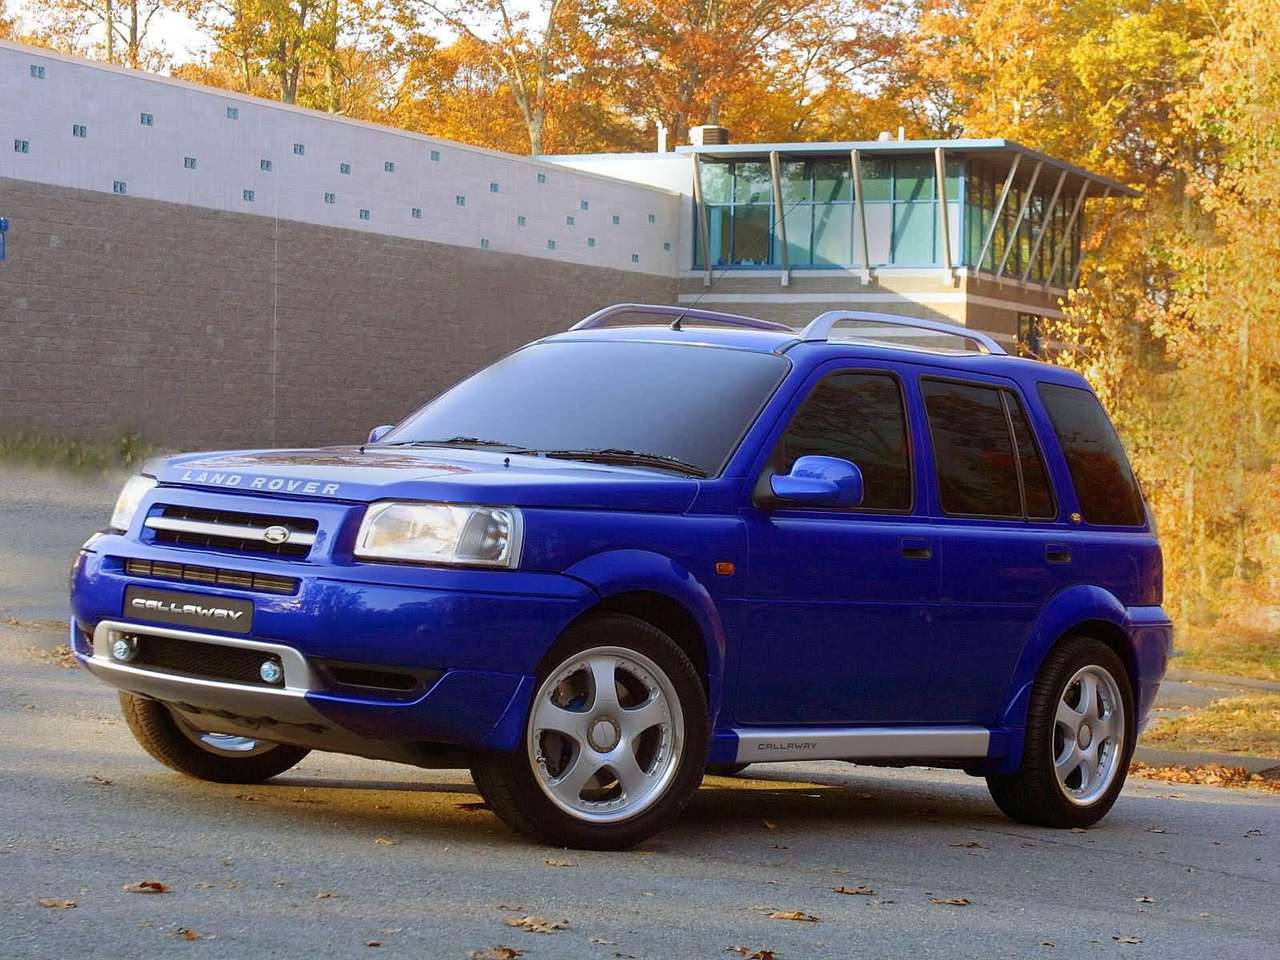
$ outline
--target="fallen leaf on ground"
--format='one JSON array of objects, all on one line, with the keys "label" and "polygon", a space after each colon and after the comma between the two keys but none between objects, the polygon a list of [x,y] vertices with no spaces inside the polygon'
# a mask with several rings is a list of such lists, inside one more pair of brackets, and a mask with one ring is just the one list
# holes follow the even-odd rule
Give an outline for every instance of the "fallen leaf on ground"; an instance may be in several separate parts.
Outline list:
[{"label": "fallen leaf on ground", "polygon": [[617,942],[597,937],[590,938],[590,943],[598,945],[617,945]]},{"label": "fallen leaf on ground", "polygon": [[1056,943],[1052,941],[1046,941],[1041,941],[1040,945],[1048,947],[1056,947]]},{"label": "fallen leaf on ground", "polygon": [[378,845],[382,845],[387,846],[396,845],[399,841],[386,837],[376,837],[373,842]]},{"label": "fallen leaf on ground", "polygon": [[265,800],[264,796],[252,794],[237,794],[234,799],[247,802],[261,802]]},{"label": "fallen leaf on ground", "polygon": [[458,809],[470,812],[475,812],[484,811],[490,809],[486,803],[482,802],[463,802],[453,805]]},{"label": "fallen leaf on ground", "polygon": [[176,935],[187,941],[194,941],[202,939],[202,935],[193,928],[181,927],[176,930]]},{"label": "fallen leaf on ground", "polygon": [[497,946],[488,948],[472,950],[468,954],[468,960],[514,960],[523,955],[523,951],[509,946]]},{"label": "fallen leaf on ground", "polygon": [[168,885],[160,881],[150,880],[145,880],[134,883],[124,885],[121,889],[125,892],[156,894],[167,893],[169,889]]},{"label": "fallen leaf on ground", "polygon": [[1165,828],[1157,826],[1153,826],[1146,828],[1148,833],[1149,832],[1158,834],[1162,834],[1166,833]]},{"label": "fallen leaf on ground", "polygon": [[77,904],[76,900],[55,898],[40,898],[37,902],[41,907],[59,909],[68,909],[75,908]]},{"label": "fallen leaf on ground", "polygon": [[507,918],[504,922],[508,926],[518,928],[529,932],[551,934],[560,930],[568,929],[570,925],[567,920],[554,920],[536,916],[526,915],[527,916]]},{"label": "fallen leaf on ground", "polygon": [[1140,944],[1144,942],[1141,938],[1133,936],[1127,936],[1113,935],[1113,941],[1123,944]]},{"label": "fallen leaf on ground", "polygon": [[65,668],[75,668],[78,664],[68,645],[64,643],[47,650],[35,650],[37,660],[53,665]]},{"label": "fallen leaf on ground", "polygon": [[86,778],[86,782],[97,785],[112,785],[114,781],[112,779],[104,778],[95,774],[91,774]]},{"label": "fallen leaf on ground", "polygon": [[820,918],[814,915],[801,911],[771,911],[768,915],[768,919],[778,920],[808,922],[819,922]]},{"label": "fallen leaf on ground", "polygon": [[335,898],[339,895],[334,891],[327,890],[317,892],[314,899],[326,899]]},{"label": "fallen leaf on ground", "polygon": [[959,848],[984,849],[988,849],[985,845],[975,840],[970,839],[970,840],[948,843],[948,847]]},{"label": "fallen leaf on ground", "polygon": [[575,862],[551,858],[544,859],[544,863],[549,866],[556,867],[573,867],[578,865]]},{"label": "fallen leaf on ground", "polygon": [[1257,828],[1248,829],[1243,836],[1247,838],[1254,838],[1263,836],[1263,832]]},{"label": "fallen leaf on ground", "polygon": [[525,907],[511,904],[499,903],[496,907],[501,910],[515,912],[523,913],[527,912]]},{"label": "fallen leaf on ground", "polygon": [[382,941],[376,940],[368,940],[365,945],[368,947],[380,947],[383,945]]},{"label": "fallen leaf on ground", "polygon": [[198,881],[192,885],[197,889],[212,889],[216,886],[214,883],[206,881]]},{"label": "fallen leaf on ground", "polygon": [[775,960],[775,953],[770,949],[751,950],[751,948],[745,946],[727,947],[727,952],[734,953],[748,960]]},{"label": "fallen leaf on ground", "polygon": [[777,829],[777,825],[769,820],[762,820],[762,824],[765,829],[771,831]]},{"label": "fallen leaf on ground", "polygon": [[954,898],[930,898],[929,903],[937,905],[943,905],[964,906],[972,904],[969,899],[962,897]]},{"label": "fallen leaf on ground", "polygon": [[1140,896],[1134,899],[1139,903],[1150,904],[1155,902],[1153,898],[1149,896]]},{"label": "fallen leaf on ground", "polygon": [[870,896],[874,895],[874,890],[867,886],[860,886],[854,887],[840,886],[833,888],[833,891],[839,894],[852,895],[861,895]]},{"label": "fallen leaf on ground", "polygon": [[1200,784],[1227,787],[1250,787],[1280,793],[1280,780],[1269,779],[1240,767],[1230,767],[1214,764],[1192,767],[1177,765],[1154,767],[1135,760],[1130,766],[1130,774],[1137,777],[1173,783]]}]

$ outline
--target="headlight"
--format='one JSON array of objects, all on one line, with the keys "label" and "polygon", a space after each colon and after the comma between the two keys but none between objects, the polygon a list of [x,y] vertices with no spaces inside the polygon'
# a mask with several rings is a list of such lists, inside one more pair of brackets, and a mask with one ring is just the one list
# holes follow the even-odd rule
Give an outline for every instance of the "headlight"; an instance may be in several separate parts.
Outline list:
[{"label": "headlight", "polygon": [[455,504],[380,502],[369,506],[356,539],[355,554],[358,558],[406,562],[515,567],[519,563],[522,541],[522,515],[518,509]]},{"label": "headlight", "polygon": [[135,475],[125,483],[117,499],[110,522],[110,527],[120,531],[127,531],[138,509],[142,499],[150,490],[157,486],[157,481],[151,477]]}]

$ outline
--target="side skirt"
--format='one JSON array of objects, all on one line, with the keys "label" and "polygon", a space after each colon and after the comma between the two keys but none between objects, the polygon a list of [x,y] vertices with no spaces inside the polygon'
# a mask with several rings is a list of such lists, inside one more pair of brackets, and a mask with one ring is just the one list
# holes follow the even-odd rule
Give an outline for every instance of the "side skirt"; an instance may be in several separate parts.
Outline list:
[{"label": "side skirt", "polygon": [[[986,759],[991,743],[991,731],[984,727],[869,727],[847,728],[737,728],[717,734],[716,740],[736,738],[734,762],[748,763],[835,759],[839,760],[932,759]],[[727,748],[727,743],[716,754]]]}]

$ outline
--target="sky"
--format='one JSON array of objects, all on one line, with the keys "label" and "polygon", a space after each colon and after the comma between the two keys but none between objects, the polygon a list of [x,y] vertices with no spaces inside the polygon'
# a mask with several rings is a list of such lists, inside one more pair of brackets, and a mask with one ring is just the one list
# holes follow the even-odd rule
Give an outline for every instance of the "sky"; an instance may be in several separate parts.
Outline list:
[{"label": "sky", "polygon": [[[175,63],[185,63],[197,58],[197,53],[208,45],[187,16],[169,9],[158,12],[150,28],[148,37],[166,47]],[[9,0],[7,5],[9,12],[28,24],[33,24],[35,20],[31,13],[32,5],[28,0]]]}]

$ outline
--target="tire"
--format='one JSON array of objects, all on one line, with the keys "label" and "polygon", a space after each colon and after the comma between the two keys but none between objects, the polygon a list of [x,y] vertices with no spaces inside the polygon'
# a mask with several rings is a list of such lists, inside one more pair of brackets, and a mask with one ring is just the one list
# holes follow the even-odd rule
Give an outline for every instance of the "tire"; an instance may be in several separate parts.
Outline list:
[{"label": "tire", "polygon": [[745,771],[752,764],[748,763],[728,763],[724,764],[709,764],[706,770],[707,774],[714,776],[725,777],[734,777]]},{"label": "tire", "polygon": [[479,754],[473,759],[472,777],[481,796],[500,819],[516,831],[544,843],[581,849],[614,850],[630,848],[672,823],[684,809],[702,780],[708,744],[708,711],[703,683],[687,655],[664,633],[643,620],[619,613],[593,617],[569,628],[545,658],[536,675],[537,686],[520,747],[512,752]]},{"label": "tire", "polygon": [[236,784],[261,783],[293,767],[309,753],[308,749],[236,738],[227,738],[228,748],[220,749],[215,745],[221,737],[202,733],[188,726],[159,701],[121,692],[119,698],[125,721],[137,741],[155,760],[182,774],[205,781]]},{"label": "tire", "polygon": [[[1078,636],[1065,639],[1050,652],[1035,682],[1029,706],[1022,764],[1013,775],[989,775],[986,782],[997,806],[1011,819],[1026,824],[1062,829],[1091,827],[1109,811],[1124,785],[1136,737],[1136,718],[1132,681],[1122,660],[1109,646],[1095,639]],[[1096,687],[1091,708],[1086,704],[1086,682],[1091,678]],[[1098,759],[1095,767],[1087,761],[1090,755]]]}]

